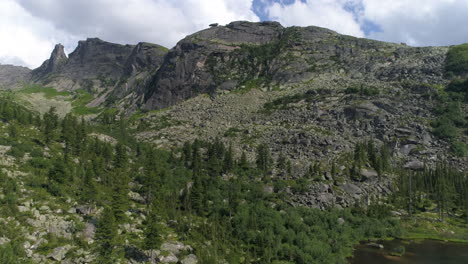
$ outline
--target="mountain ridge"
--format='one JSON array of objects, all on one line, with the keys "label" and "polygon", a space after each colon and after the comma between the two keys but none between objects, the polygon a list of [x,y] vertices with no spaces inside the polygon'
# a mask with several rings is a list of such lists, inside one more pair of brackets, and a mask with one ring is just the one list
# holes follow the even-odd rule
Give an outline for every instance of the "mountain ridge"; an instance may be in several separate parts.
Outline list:
[{"label": "mountain ridge", "polygon": [[[97,38],[90,38],[84,41],[80,41],[76,49],[67,57],[57,45],[49,58],[39,68],[32,70],[32,77],[25,75],[23,82],[31,81],[63,90],[85,89],[97,95],[105,92],[107,97],[97,101],[120,100],[131,94],[133,109],[141,108],[150,110],[164,108],[202,93],[212,94],[217,90],[230,90],[238,88],[249,81],[257,80],[259,86],[286,86],[316,78],[321,74],[333,72],[339,75],[347,75],[354,79],[372,80],[377,79],[388,81],[399,79],[416,80],[421,82],[444,83],[443,66],[448,47],[411,47],[404,45],[341,35],[333,31],[317,27],[293,27],[285,28],[277,22],[254,22],[238,21],[222,26],[211,27],[192,34],[181,40],[166,54],[166,49],[156,44],[121,45],[103,41]],[[139,62],[146,61],[144,69],[132,67],[131,57],[142,46],[153,48],[151,53],[140,54]],[[145,72],[138,82],[130,77],[139,75],[140,71]]]}]

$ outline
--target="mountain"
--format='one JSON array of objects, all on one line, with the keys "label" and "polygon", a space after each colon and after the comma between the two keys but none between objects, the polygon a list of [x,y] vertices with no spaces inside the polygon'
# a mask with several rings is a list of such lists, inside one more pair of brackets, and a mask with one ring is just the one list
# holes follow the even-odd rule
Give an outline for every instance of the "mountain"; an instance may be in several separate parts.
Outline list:
[{"label": "mountain", "polygon": [[60,90],[69,90],[84,89],[95,92],[104,90],[103,88],[113,87],[117,82],[123,78],[128,78],[145,70],[151,65],[151,69],[157,66],[165,52],[163,48],[159,46],[145,43],[140,43],[136,46],[132,45],[123,45],[106,42],[96,38],[88,38],[87,40],[79,42],[77,48],[67,57],[64,52],[63,45],[57,44],[49,59],[44,62],[40,67],[32,71],[32,81],[38,83],[49,86],[55,87]]},{"label": "mountain", "polygon": [[248,22],[234,22],[225,26],[208,28],[189,36],[179,42],[167,55],[163,64],[147,88],[145,108],[158,109],[166,107],[201,93],[212,93],[216,90],[229,90],[254,83],[267,88],[289,86],[302,83],[328,75],[367,82],[410,80],[420,82],[443,83],[444,62],[448,47],[410,47],[403,44],[393,44],[341,35],[330,30],[316,27],[295,27],[285,28],[275,22],[252,23]]},{"label": "mountain", "polygon": [[1,65],[0,63],[0,87],[1,89],[12,88],[16,88],[20,87],[22,82],[24,82],[29,79],[31,74],[31,70],[25,67],[9,65]]},{"label": "mountain", "polygon": [[62,45],[56,45],[49,59],[35,70],[0,64],[0,163],[0,221],[5,227],[0,233],[0,263],[17,263],[30,260],[40,263],[345,263],[358,242],[373,239],[418,237],[468,241],[468,132],[468,44],[445,47],[416,47],[347,36],[320,27],[284,27],[276,22],[253,22],[237,21],[224,26],[212,25],[181,40],[170,50],[156,44],[142,42],[135,45],[114,44],[95,38],[80,41],[76,49],[67,56]]}]

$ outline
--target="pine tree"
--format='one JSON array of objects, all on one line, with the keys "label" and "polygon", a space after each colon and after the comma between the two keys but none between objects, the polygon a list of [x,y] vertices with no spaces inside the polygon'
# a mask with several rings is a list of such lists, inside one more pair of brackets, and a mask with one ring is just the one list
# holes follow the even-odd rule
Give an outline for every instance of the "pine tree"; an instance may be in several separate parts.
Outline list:
[{"label": "pine tree", "polygon": [[49,171],[48,176],[49,182],[53,181],[62,184],[68,181],[69,179],[69,175],[65,165],[64,161],[60,159],[56,159],[54,162],[52,167]]},{"label": "pine tree", "polygon": [[115,145],[115,151],[116,153],[114,159],[114,167],[119,169],[126,168],[128,164],[128,159],[126,147],[123,144],[119,143]]},{"label": "pine tree", "polygon": [[261,170],[262,171],[264,175],[270,173],[272,162],[271,154],[269,148],[265,145],[267,144],[260,144],[257,148],[257,161],[256,159],[257,168]]},{"label": "pine tree", "polygon": [[143,176],[143,188],[142,186],[145,201],[146,203],[147,209],[149,209],[149,205],[153,203],[158,187],[158,178],[156,172],[153,170],[146,170]]},{"label": "pine tree", "polygon": [[245,170],[247,170],[249,166],[249,163],[247,159],[246,153],[243,151],[241,155],[241,158],[240,158],[238,166],[242,169]]},{"label": "pine tree", "polygon": [[285,155],[281,152],[277,160],[277,167],[282,173],[286,168],[286,159]]},{"label": "pine tree", "polygon": [[83,181],[83,185],[82,200],[89,203],[92,202],[96,201],[97,195],[97,191],[95,179],[95,174],[91,164],[86,167],[84,178]]},{"label": "pine tree", "polygon": [[156,206],[152,205],[145,222],[144,231],[144,249],[150,250],[150,257],[151,263],[155,263],[154,249],[158,249],[162,241],[161,236],[161,227],[158,221],[158,217],[156,213],[157,211]]},{"label": "pine tree", "polygon": [[223,170],[225,173],[228,172],[232,171],[234,167],[233,153],[233,149],[231,144],[228,149],[225,153],[224,155],[223,166]]},{"label": "pine tree", "polygon": [[185,142],[182,149],[182,154],[181,158],[184,163],[185,167],[189,168],[191,164],[192,156],[192,144],[191,146],[190,142]]},{"label": "pine tree", "polygon": [[127,173],[120,169],[117,169],[114,174],[114,181],[113,186],[111,206],[112,206],[113,213],[117,221],[120,222],[124,221],[126,218],[125,212],[126,213],[129,207],[129,199],[128,195],[129,191],[129,179]]},{"label": "pine tree", "polygon": [[331,169],[331,173],[332,177],[338,176],[337,175],[338,173],[337,169],[335,161],[334,163],[333,161]]},{"label": "pine tree", "polygon": [[196,213],[200,215],[202,214],[204,208],[203,203],[204,205],[204,190],[202,181],[200,175],[195,175],[193,185],[190,191],[190,202],[192,210]]},{"label": "pine tree", "polygon": [[49,144],[55,137],[55,130],[57,129],[58,125],[58,116],[56,112],[56,108],[55,107],[51,107],[48,112],[45,113],[43,117],[44,121],[44,126],[43,131],[45,138],[46,143]]},{"label": "pine tree", "polygon": [[290,175],[291,177],[292,171],[292,165],[291,160],[288,159],[286,163],[286,176],[289,180]]},{"label": "pine tree", "polygon": [[380,151],[381,159],[382,171],[388,171],[390,168],[390,158],[391,158],[389,149],[387,145],[385,144],[384,143],[381,147]]},{"label": "pine tree", "polygon": [[111,264],[115,263],[115,259],[117,242],[117,226],[115,217],[112,210],[108,207],[105,207],[103,213],[98,222],[97,229],[95,235],[98,257],[98,263],[103,264]]}]

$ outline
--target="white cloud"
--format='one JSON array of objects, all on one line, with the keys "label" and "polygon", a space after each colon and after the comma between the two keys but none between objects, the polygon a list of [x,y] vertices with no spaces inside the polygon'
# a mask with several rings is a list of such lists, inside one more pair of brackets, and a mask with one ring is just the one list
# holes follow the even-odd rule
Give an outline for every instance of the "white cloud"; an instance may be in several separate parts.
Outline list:
[{"label": "white cloud", "polygon": [[20,65],[31,67],[35,67],[41,64],[49,55],[56,42],[60,39],[64,41],[69,38],[62,32],[55,30],[51,24],[39,19],[35,18],[26,12],[22,7],[12,0],[2,0],[0,3],[0,63]]},{"label": "white cloud", "polygon": [[163,0],[51,0],[38,1],[34,0],[16,0],[33,15],[39,18],[50,21],[57,28],[82,38],[91,37],[98,37],[111,42],[134,44],[141,41],[153,42],[170,48],[179,40],[189,34],[207,27],[210,23],[217,22],[222,24],[237,20],[244,20],[257,21],[258,18],[251,9],[252,0],[223,0],[219,1],[203,0],[175,0],[171,1]]},{"label": "white cloud", "polygon": [[343,34],[351,35],[359,37],[363,37],[364,35],[363,31],[361,30],[359,22],[354,19],[354,15],[351,11],[347,11],[344,7],[343,1],[339,0],[335,1],[331,0],[311,0],[304,2],[296,0],[293,4],[285,5],[278,3],[272,3],[266,7],[268,15],[270,19],[278,21],[284,25],[289,26],[309,26],[311,25],[323,27],[331,29]]},{"label": "white cloud", "polygon": [[55,43],[63,43],[67,52],[71,52],[75,47],[78,40],[90,37],[98,37],[107,41],[125,44],[134,44],[141,41],[145,41],[160,44],[170,48],[179,40],[187,35],[207,27],[211,23],[225,24],[235,20],[241,20],[258,21],[259,19],[251,9],[253,0],[222,0],[216,1],[206,0],[81,0],[0,0],[0,36],[2,40],[0,44],[0,63],[7,63],[20,64],[31,67],[37,67],[49,56]]},{"label": "white cloud", "polygon": [[395,42],[405,42],[411,45],[419,46],[436,45],[447,45],[458,44],[468,42],[468,9],[468,0],[393,0],[389,1],[375,0],[360,0],[364,8],[362,17],[377,24],[381,27],[381,32],[373,32],[369,34],[369,38]]},{"label": "white cloud", "polygon": [[[98,37],[107,41],[132,44],[142,41],[157,43],[170,48],[179,40],[186,36],[204,28],[211,23],[225,24],[237,20],[259,21],[258,17],[252,10],[253,0],[78,0],[0,0],[0,63],[9,63],[31,67],[37,67],[47,58],[56,43],[63,43],[67,52],[71,52],[75,47],[78,40],[90,37]],[[256,0],[257,4],[254,8],[261,11],[262,17],[267,14],[270,20],[276,20],[286,26],[305,26],[314,25],[329,28],[340,33],[363,37],[367,20],[379,26],[381,31],[371,31],[366,37],[393,42],[405,42],[411,45],[447,45],[468,42],[468,0],[300,0],[290,1]]]}]

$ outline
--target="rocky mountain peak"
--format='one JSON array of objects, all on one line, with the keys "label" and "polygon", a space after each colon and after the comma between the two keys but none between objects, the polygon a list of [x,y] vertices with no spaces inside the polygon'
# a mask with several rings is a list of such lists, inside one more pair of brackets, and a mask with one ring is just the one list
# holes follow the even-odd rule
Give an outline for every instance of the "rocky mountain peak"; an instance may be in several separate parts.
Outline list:
[{"label": "rocky mountain peak", "polygon": [[139,42],[134,48],[127,61],[125,65],[125,75],[131,75],[135,73],[140,72],[144,70],[151,70],[152,67],[158,67],[162,64],[164,56],[167,52],[166,48],[159,45],[145,42]]},{"label": "rocky mountain peak", "polygon": [[33,80],[36,80],[41,78],[49,74],[57,71],[66,63],[68,59],[64,51],[64,46],[61,44],[56,44],[51,54],[50,58],[43,63],[40,67],[34,70],[33,69],[32,76]]},{"label": "rocky mountain peak", "polygon": [[330,75],[346,76],[354,79],[378,81],[398,81],[405,80],[419,82],[444,83],[443,67],[447,51],[447,47],[432,47],[418,48],[343,35],[328,29],[316,27],[284,27],[276,22],[254,22],[237,21],[224,26],[211,27],[193,34],[180,41],[167,55],[163,64],[155,75],[145,94],[146,109],[158,109],[170,106],[201,93],[213,94],[214,91],[240,89],[254,83],[258,87],[277,87],[294,85]]},{"label": "rocky mountain peak", "polygon": [[52,52],[51,56],[48,62],[48,68],[49,68],[51,72],[55,70],[56,70],[59,65],[64,63],[68,59],[64,51],[64,46],[61,44],[57,44]]},{"label": "rocky mountain peak", "polygon": [[198,32],[189,36],[180,42],[183,43],[197,41],[208,41],[229,44],[265,44],[279,37],[284,28],[279,22],[258,22],[236,21],[223,26],[212,27]]}]

